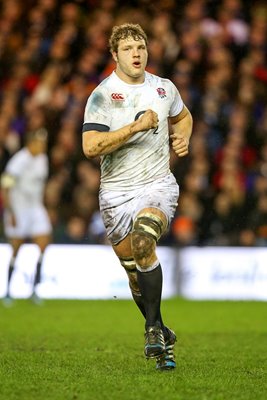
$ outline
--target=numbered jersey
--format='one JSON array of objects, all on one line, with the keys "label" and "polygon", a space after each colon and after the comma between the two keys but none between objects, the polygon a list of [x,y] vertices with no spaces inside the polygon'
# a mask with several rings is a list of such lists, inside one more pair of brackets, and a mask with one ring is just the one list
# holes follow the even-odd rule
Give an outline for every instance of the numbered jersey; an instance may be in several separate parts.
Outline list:
[{"label": "numbered jersey", "polygon": [[149,73],[145,72],[145,80],[143,84],[131,85],[124,82],[114,72],[103,81],[92,93],[87,102],[84,117],[83,132],[93,130],[105,132],[119,129],[131,123],[144,113],[147,109],[151,109],[158,114],[159,121],[158,128],[142,132],[136,134],[117,150],[101,157],[101,187],[110,190],[130,190],[141,187],[157,178],[165,176],[170,173],[169,166],[169,141],[168,118],[178,115],[183,110],[183,102],[178,91],[172,82]]}]

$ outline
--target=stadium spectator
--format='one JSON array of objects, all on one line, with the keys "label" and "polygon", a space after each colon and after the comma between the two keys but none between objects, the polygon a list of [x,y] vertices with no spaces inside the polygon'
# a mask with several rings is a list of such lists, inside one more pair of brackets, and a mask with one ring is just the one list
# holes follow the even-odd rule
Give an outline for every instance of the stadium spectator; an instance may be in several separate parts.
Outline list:
[{"label": "stadium spectator", "polygon": [[249,245],[261,247],[267,247],[267,191],[262,194],[260,194],[256,202],[256,206],[254,210],[250,211],[250,212],[246,220],[246,224],[244,228],[241,232],[241,244],[247,245],[247,241],[250,240]]},{"label": "stadium spectator", "polygon": [[4,171],[6,164],[11,155],[9,150],[7,146],[6,139],[5,135],[6,136],[8,125],[8,117],[7,119],[4,115],[0,115],[0,175]]},{"label": "stadium spectator", "polygon": [[87,234],[87,230],[86,221],[85,219],[77,215],[73,215],[71,216],[70,216],[67,222],[65,227],[64,227],[60,237],[60,240],[58,240],[58,243],[71,244],[88,244],[89,242]]},{"label": "stadium spectator", "polygon": [[196,245],[196,236],[197,238],[195,225],[193,220],[186,216],[179,215],[178,217],[174,219],[172,226],[172,231],[174,239],[174,244],[180,248],[187,246],[192,246]]}]

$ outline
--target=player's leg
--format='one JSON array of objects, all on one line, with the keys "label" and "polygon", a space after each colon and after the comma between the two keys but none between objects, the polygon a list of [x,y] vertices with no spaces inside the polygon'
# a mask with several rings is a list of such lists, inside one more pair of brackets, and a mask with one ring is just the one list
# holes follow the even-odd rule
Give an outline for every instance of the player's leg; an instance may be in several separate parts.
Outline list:
[{"label": "player's leg", "polygon": [[18,238],[9,238],[9,240],[8,240],[12,248],[12,254],[11,259],[9,263],[8,269],[7,284],[6,294],[5,298],[7,301],[11,298],[10,293],[10,287],[11,281],[15,267],[15,263],[16,259],[20,246],[24,243],[24,239]]},{"label": "player's leg", "polygon": [[31,298],[34,302],[39,303],[40,301],[36,293],[36,286],[40,283],[41,279],[41,271],[43,260],[43,256],[47,246],[51,243],[52,226],[47,212],[45,208],[41,203],[32,208],[29,217],[31,221],[31,227],[29,231],[29,236],[34,244],[35,244],[39,247],[40,251],[39,257],[36,265],[34,278],[33,283],[32,295]]},{"label": "player's leg", "polygon": [[114,251],[125,270],[128,276],[129,284],[133,299],[143,315],[145,314],[145,311],[142,298],[137,281],[136,264],[132,254],[130,233],[132,228],[132,216],[131,214],[134,209],[134,204],[131,203],[133,197],[133,193],[126,194],[125,192],[115,192],[113,193],[105,190],[101,190],[99,196],[99,201],[101,214],[106,230],[107,235],[112,245]]},{"label": "player's leg", "polygon": [[129,282],[129,285],[133,299],[145,318],[145,310],[143,300],[139,288],[137,280],[137,276],[136,263],[132,255],[131,244],[131,236],[127,235],[125,239],[124,239],[118,244],[112,246],[115,253],[119,259],[122,266],[125,270],[127,274]]},{"label": "player's leg", "polygon": [[40,283],[41,279],[41,271],[43,259],[44,252],[47,246],[51,243],[51,239],[50,235],[46,234],[45,235],[41,235],[35,236],[32,238],[32,242],[38,246],[40,250],[40,254],[37,262],[35,272],[33,284],[32,297],[33,299],[37,299],[36,290],[37,285]]},{"label": "player's leg", "polygon": [[[132,296],[136,304],[143,315],[146,319],[146,313],[143,298],[141,294],[137,280],[137,274],[136,263],[132,254],[131,243],[131,235],[129,235],[124,239],[117,245],[113,245],[113,249],[119,259],[121,264],[125,270],[127,274],[129,282],[129,286],[131,291]],[[162,318],[160,313],[159,319],[161,323],[161,327],[163,331],[166,329],[163,323]]]},{"label": "player's leg", "polygon": [[[174,352],[174,346],[176,341],[176,337],[175,333],[164,325],[161,316],[160,308],[162,285],[162,273],[160,264],[157,259],[155,251],[156,249],[156,242],[167,227],[167,220],[164,213],[157,209],[150,208],[140,211],[134,223],[132,238],[132,249],[138,264],[137,276],[138,284],[141,290],[144,307],[146,316],[145,353],[148,357],[156,357],[156,368],[160,370],[169,370],[176,367]],[[161,354],[162,346],[162,335],[165,345],[165,349]],[[156,328],[159,326],[161,327],[161,331]]]},{"label": "player's leg", "polygon": [[168,223],[166,216],[162,211],[156,208],[143,208],[137,215],[133,223],[133,228],[131,238],[131,247],[134,258],[136,262],[137,272],[137,281],[143,300],[145,309],[146,319],[145,327],[146,331],[145,353],[148,358],[156,357],[165,352],[164,336],[160,310],[162,289],[162,271],[161,266],[156,254],[156,244],[159,239],[166,228]]},{"label": "player's leg", "polygon": [[11,304],[10,287],[13,275],[15,268],[16,259],[20,246],[25,242],[24,221],[23,215],[18,208],[14,209],[12,206],[12,212],[8,209],[4,210],[3,220],[4,224],[4,232],[7,239],[12,249],[12,255],[8,267],[8,269],[6,295],[4,299],[5,304],[8,305],[10,302]]}]

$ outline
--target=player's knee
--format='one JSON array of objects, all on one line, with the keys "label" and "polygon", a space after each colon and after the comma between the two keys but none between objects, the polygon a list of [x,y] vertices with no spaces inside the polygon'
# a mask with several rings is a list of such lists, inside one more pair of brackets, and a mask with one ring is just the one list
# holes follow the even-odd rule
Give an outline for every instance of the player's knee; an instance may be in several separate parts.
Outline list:
[{"label": "player's knee", "polygon": [[152,213],[148,212],[141,212],[135,219],[133,225],[133,233],[139,233],[152,238],[157,242],[161,236],[164,228],[164,224],[161,218],[158,216]]},{"label": "player's knee", "polygon": [[155,252],[156,242],[154,238],[141,232],[134,231],[132,234],[132,249],[135,260],[136,261],[138,265],[143,266],[149,263],[149,260],[154,253]]},{"label": "player's knee", "polygon": [[153,214],[149,213],[144,213],[138,215],[134,222],[133,226],[132,237],[132,249],[135,260],[137,264],[144,267],[149,265],[155,254],[156,243],[160,237],[162,233],[163,227],[163,223],[159,217]]},{"label": "player's knee", "polygon": [[131,290],[134,295],[139,296],[140,294],[139,286],[138,285],[137,280],[136,263],[133,257],[120,257],[119,259],[122,266],[125,270],[127,274],[129,281],[129,285]]}]

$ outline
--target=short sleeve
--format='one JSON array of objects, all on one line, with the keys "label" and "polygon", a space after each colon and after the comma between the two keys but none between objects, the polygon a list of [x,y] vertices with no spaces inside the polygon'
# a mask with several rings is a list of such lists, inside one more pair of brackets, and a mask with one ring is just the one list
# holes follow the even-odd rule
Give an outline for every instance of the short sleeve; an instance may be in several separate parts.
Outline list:
[{"label": "short sleeve", "polygon": [[173,100],[170,109],[169,116],[172,117],[173,117],[179,114],[182,110],[184,106],[184,104],[180,94],[178,90],[174,84],[170,81],[171,86],[172,98]]},{"label": "short sleeve", "polygon": [[19,151],[21,152],[16,153],[8,162],[6,166],[5,172],[10,175],[13,176],[18,177],[23,173],[25,162],[24,152],[23,151]]},{"label": "short sleeve", "polygon": [[85,109],[84,115],[83,132],[90,130],[109,131],[111,122],[110,103],[110,99],[103,88],[97,87],[92,93],[88,99]]}]

